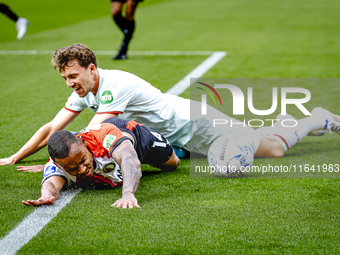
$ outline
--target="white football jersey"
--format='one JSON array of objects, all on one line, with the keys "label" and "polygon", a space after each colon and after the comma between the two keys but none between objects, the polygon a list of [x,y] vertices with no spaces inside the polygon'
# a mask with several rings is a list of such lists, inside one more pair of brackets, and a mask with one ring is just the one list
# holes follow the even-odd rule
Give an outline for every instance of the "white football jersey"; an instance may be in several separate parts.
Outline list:
[{"label": "white football jersey", "polygon": [[190,100],[172,95],[163,94],[160,90],[154,87],[149,83],[133,74],[127,72],[116,70],[105,70],[98,68],[100,78],[100,82],[97,94],[89,93],[83,98],[79,97],[77,93],[73,92],[66,103],[65,108],[72,111],[79,112],[88,107],[96,113],[121,113],[120,117],[127,120],[132,120],[155,129],[168,139],[171,144],[181,147],[190,140]]}]

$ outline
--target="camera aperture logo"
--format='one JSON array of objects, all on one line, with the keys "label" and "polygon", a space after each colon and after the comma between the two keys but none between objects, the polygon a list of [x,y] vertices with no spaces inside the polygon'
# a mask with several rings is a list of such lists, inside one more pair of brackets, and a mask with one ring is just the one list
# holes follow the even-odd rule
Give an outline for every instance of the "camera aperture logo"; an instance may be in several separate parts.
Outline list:
[{"label": "camera aperture logo", "polygon": [[[207,84],[201,82],[197,82],[197,83],[205,86],[215,93],[215,94],[219,100],[219,101],[222,107],[222,102],[220,97],[216,90],[211,86]],[[213,100],[216,106],[216,101],[214,97],[209,90],[199,87],[195,87],[197,88],[204,91],[208,94],[210,95],[210,96]],[[207,96],[206,94],[202,94],[202,104],[204,100],[205,107],[207,103]],[[203,108],[202,109],[202,115],[206,115],[207,107]],[[203,112],[204,110],[204,114]]]}]

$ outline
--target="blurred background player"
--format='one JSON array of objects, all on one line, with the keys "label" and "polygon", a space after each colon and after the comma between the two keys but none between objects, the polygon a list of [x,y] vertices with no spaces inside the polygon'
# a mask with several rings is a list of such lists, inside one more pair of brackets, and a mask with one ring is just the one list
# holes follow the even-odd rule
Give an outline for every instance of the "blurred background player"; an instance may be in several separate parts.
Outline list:
[{"label": "blurred background player", "polygon": [[4,4],[0,1],[0,12],[6,15],[7,17],[15,22],[16,22],[16,29],[18,33],[17,34],[17,40],[21,40],[24,36],[26,34],[29,23],[29,22],[27,19],[20,17],[17,16],[8,6]]},{"label": "blurred background player", "polygon": [[[113,60],[127,59],[127,55],[128,45],[133,35],[135,28],[135,21],[134,19],[135,13],[138,3],[144,0],[111,0],[111,12],[113,19],[124,35],[123,41],[121,43],[118,54],[112,57]],[[123,3],[127,2],[126,3],[126,13],[124,18],[122,15]]]}]

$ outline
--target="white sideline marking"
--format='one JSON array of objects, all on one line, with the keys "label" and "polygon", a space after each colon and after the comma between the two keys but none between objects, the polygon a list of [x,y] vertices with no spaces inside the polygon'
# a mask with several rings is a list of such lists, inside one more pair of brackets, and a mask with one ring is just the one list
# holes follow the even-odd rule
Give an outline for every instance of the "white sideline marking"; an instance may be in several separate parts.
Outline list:
[{"label": "white sideline marking", "polygon": [[0,241],[0,248],[1,246],[0,255],[11,255],[16,253],[20,249],[42,230],[44,226],[48,224],[59,212],[64,206],[66,206],[79,191],[75,190],[76,191],[69,191],[61,192],[60,199],[56,200],[55,204],[47,206],[48,205],[38,207],[30,214],[18,225],[11,231],[2,239]]},{"label": "white sideline marking", "polygon": [[203,75],[218,62],[225,56],[228,54],[225,52],[214,52],[214,53],[198,66],[181,80],[170,89],[166,92],[166,94],[177,95],[179,95],[183,93],[186,89],[190,87],[190,85]]},{"label": "white sideline marking", "polygon": [[[129,51],[129,55],[136,55],[136,56],[140,55],[145,56],[198,56],[202,55],[205,56],[210,55],[214,53],[214,51]],[[94,51],[96,55],[113,55],[117,53],[117,51]]]},{"label": "white sideline marking", "polygon": [[[206,56],[210,55],[214,53],[214,51],[129,51],[129,55],[134,55],[139,56],[137,55],[150,56],[186,56],[184,55],[191,56],[199,56],[201,55]],[[55,51],[44,50],[0,50],[0,55],[50,55]],[[117,53],[117,51],[98,51],[94,50],[95,55],[113,55]]]},{"label": "white sideline marking", "polygon": [[[210,56],[203,62],[191,72],[166,92],[166,94],[179,95],[183,93],[193,83],[199,78],[203,75],[211,68],[225,56],[227,55],[227,52],[221,51],[129,51],[129,54],[137,56],[139,55],[146,56]],[[42,50],[0,50],[0,55],[51,55],[54,51]],[[116,51],[97,51],[93,50],[96,55],[102,55],[104,56],[109,55],[113,55],[117,53]]]},{"label": "white sideline marking", "polygon": [[[48,224],[59,212],[64,207],[68,204],[79,191],[67,191],[61,192],[60,197],[53,206],[42,206],[38,207],[2,239],[0,241],[0,246],[2,250],[0,250],[0,255],[11,255],[16,253],[20,249],[42,230],[44,226]],[[195,78],[192,82],[194,82],[203,75],[226,55],[226,52],[200,51],[129,51],[129,54],[134,55],[165,55],[163,56],[170,55],[209,55],[209,57],[198,66],[170,89],[165,94],[179,95],[185,91],[190,85],[190,78]],[[50,55],[53,51],[38,51],[34,50],[28,51],[12,51],[0,50],[0,55]],[[113,55],[116,51],[94,51],[96,55]]]}]

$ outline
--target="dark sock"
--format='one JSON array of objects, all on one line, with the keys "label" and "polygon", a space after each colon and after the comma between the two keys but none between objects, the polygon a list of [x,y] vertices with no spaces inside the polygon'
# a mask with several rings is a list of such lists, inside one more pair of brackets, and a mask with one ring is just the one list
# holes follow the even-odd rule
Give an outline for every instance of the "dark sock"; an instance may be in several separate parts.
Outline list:
[{"label": "dark sock", "polygon": [[124,41],[128,44],[130,41],[132,37],[133,33],[135,29],[135,21],[133,20],[129,21],[127,21],[126,25],[123,32],[124,34]]},{"label": "dark sock", "polygon": [[126,54],[128,47],[128,45],[132,37],[133,33],[135,29],[135,21],[133,20],[131,21],[127,21],[126,25],[123,31],[124,35],[124,38],[122,43],[121,46],[120,52]]},{"label": "dark sock", "polygon": [[126,59],[126,54],[128,49],[128,45],[132,37],[133,33],[135,29],[135,20],[129,21],[126,20],[126,24],[123,30],[122,30],[124,34],[124,38],[120,46],[120,47],[119,51],[117,55],[113,57],[114,61],[116,59]]},{"label": "dark sock", "polygon": [[14,21],[16,22],[18,20],[18,16],[14,13],[12,11],[8,6],[2,3],[0,3],[0,12],[5,14],[9,18]]},{"label": "dark sock", "polygon": [[123,32],[124,29],[126,25],[127,21],[121,14],[122,13],[117,13],[119,14],[114,15],[113,18],[115,22],[122,32]]}]

